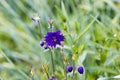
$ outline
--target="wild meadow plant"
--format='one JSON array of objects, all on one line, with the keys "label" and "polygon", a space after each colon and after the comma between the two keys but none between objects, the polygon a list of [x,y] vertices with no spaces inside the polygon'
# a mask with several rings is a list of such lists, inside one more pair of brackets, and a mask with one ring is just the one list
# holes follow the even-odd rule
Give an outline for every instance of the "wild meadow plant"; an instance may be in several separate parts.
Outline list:
[{"label": "wild meadow plant", "polygon": [[[54,29],[53,24],[54,20],[52,19],[51,18],[48,22],[49,26],[49,30],[43,37],[41,34],[40,20],[40,16],[36,16],[32,18],[32,22],[33,21],[38,23],[39,31],[40,29],[40,34],[42,37],[41,41],[40,42],[40,46],[44,48],[45,50],[48,49],[50,53],[51,63],[52,67],[50,67],[47,63],[46,65],[42,65],[42,70],[45,74],[46,72],[46,78],[47,76],[48,80],[76,80],[75,76],[74,78],[75,72],[76,71],[79,73],[77,74],[82,74],[84,73],[84,69],[83,66],[79,66],[81,65],[77,66],[74,64],[76,64],[74,60],[75,60],[75,56],[77,55],[73,54],[72,56],[72,59],[71,60],[72,64],[69,64],[68,59],[69,56],[65,56],[64,51],[64,44],[65,46],[64,42],[65,38],[64,34],[62,34],[61,30],[53,31],[53,27]],[[64,72],[63,75],[64,75],[63,78],[59,78],[56,74],[55,72],[57,71],[56,69],[56,65],[54,60],[55,59],[53,58],[58,56],[53,56],[53,54],[61,54],[60,58],[61,56],[61,59],[60,60],[62,64],[62,66],[61,66]],[[35,69],[31,68],[32,80],[34,80],[34,70]],[[61,52],[55,53],[54,50],[58,48],[60,48]],[[52,68],[52,73],[49,73],[49,69]],[[69,77],[67,74],[69,73],[71,73]]]},{"label": "wild meadow plant", "polygon": [[[120,0],[0,0],[0,80],[45,80],[56,78],[59,80],[67,79],[68,80],[120,80]],[[36,15],[32,19],[34,23],[31,22],[31,17],[35,11],[41,16]],[[55,37],[55,40],[51,34],[55,34],[55,36],[64,36],[64,39],[60,39]],[[51,44],[51,40],[52,39],[55,44]],[[52,58],[53,60],[54,68],[52,67]],[[49,17],[53,19],[48,20]],[[50,57],[52,53],[53,58]],[[51,35],[51,39],[47,39],[50,37]],[[99,15],[96,17],[94,16]]]}]

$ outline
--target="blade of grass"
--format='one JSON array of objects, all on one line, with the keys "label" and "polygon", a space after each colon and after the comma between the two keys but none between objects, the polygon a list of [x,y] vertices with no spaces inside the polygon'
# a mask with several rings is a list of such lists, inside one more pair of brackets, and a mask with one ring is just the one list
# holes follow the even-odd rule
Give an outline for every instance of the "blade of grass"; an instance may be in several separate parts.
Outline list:
[{"label": "blade of grass", "polygon": [[8,58],[10,57],[6,57],[8,56],[2,51],[0,51],[0,52],[11,65],[17,70],[18,70],[18,72],[22,74],[22,75],[28,79],[32,79],[22,71],[19,69],[17,69],[13,62]]},{"label": "blade of grass", "polygon": [[77,38],[78,39],[75,39],[74,43],[76,43],[81,37],[82,36],[92,27],[92,24],[96,21],[97,15],[88,25],[84,30],[80,33],[79,34]]}]

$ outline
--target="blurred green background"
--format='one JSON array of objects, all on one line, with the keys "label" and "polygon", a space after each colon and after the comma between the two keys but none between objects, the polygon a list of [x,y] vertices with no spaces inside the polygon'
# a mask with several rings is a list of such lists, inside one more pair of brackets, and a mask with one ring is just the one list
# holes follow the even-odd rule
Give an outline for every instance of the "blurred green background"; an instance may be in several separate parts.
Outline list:
[{"label": "blurred green background", "polygon": [[[49,50],[45,50],[41,47],[39,45],[40,40],[42,40],[39,35],[39,32],[37,23],[33,22],[31,19],[36,12],[41,18],[40,21],[42,34],[43,36],[49,31],[48,24],[48,20],[51,18],[55,19],[54,24],[54,31],[60,29],[62,33],[65,37],[65,43],[64,54],[68,56],[69,58],[69,64],[71,61],[71,56],[73,53],[77,55],[76,61],[76,65],[80,65],[84,66],[85,70],[84,74],[82,75],[76,75],[79,77],[74,80],[105,80],[102,78],[106,78],[108,80],[120,80],[120,78],[116,78],[116,76],[120,77],[120,20],[120,0],[0,0],[0,80],[30,80],[31,76],[30,71],[31,66],[35,67],[36,71],[35,76],[35,80],[47,80],[47,79],[46,75],[41,72],[41,65],[45,64],[50,63],[50,57]],[[59,78],[62,78],[63,76],[60,65],[60,49],[55,49],[54,59],[57,66],[56,68],[57,70],[56,74],[57,74]]]}]

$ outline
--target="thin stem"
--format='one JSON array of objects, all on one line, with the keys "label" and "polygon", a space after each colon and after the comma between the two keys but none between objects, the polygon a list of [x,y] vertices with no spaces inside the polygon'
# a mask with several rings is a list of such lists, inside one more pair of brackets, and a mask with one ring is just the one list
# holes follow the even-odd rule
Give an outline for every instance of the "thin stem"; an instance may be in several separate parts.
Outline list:
[{"label": "thin stem", "polygon": [[54,75],[55,70],[53,58],[53,52],[50,48],[51,54],[51,59],[52,63],[53,73]]},{"label": "thin stem", "polygon": [[73,63],[73,68],[74,66],[73,72],[73,76],[72,74],[71,80],[73,80],[75,71],[75,66],[74,61],[72,61]]},{"label": "thin stem", "polygon": [[49,79],[49,75],[46,71],[47,78]]},{"label": "thin stem", "polygon": [[40,31],[40,35],[42,35],[40,24],[39,20],[38,23],[38,27]]},{"label": "thin stem", "polygon": [[64,69],[65,73],[66,79],[67,80],[67,76],[66,65],[65,67],[65,71]]},{"label": "thin stem", "polygon": [[46,73],[48,79],[49,79],[49,75],[46,69],[44,68],[45,69],[45,73]]},{"label": "thin stem", "polygon": [[51,33],[53,31],[51,25],[50,28]]},{"label": "thin stem", "polygon": [[63,67],[64,73],[66,76],[66,80],[67,80],[67,76],[66,65],[65,67],[64,63],[63,59],[64,61],[63,49],[61,49],[61,58]]},{"label": "thin stem", "polygon": [[32,75],[32,80],[34,80],[34,75]]},{"label": "thin stem", "polygon": [[65,69],[64,66],[65,66],[64,63],[63,59],[64,61],[63,49],[61,49],[61,58],[62,62],[63,70]]}]

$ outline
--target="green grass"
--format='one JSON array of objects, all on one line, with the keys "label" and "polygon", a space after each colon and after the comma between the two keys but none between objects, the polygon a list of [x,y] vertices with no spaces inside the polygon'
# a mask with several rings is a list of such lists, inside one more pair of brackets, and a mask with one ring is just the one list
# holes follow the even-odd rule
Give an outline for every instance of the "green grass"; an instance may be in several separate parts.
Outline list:
[{"label": "green grass", "polygon": [[[31,76],[30,70],[32,65],[36,70],[35,76],[35,80],[47,80],[46,74],[42,73],[41,70],[41,66],[45,64],[49,64],[50,70],[49,72],[51,73],[51,67],[50,54],[49,50],[45,50],[41,47],[39,45],[40,40],[42,40],[39,35],[38,27],[37,23],[32,22],[31,19],[35,13],[39,14],[41,18],[40,21],[42,30],[42,36],[44,36],[49,30],[48,26],[48,21],[50,18],[54,18],[54,31],[60,29],[62,33],[65,37],[65,42],[64,54],[68,56],[69,60],[68,60],[71,65],[71,59],[73,52],[76,56],[75,62],[76,66],[80,65],[84,66],[85,70],[84,74],[80,75],[76,74],[77,78],[74,80],[96,80],[101,78],[99,77],[107,78],[107,80],[117,80],[116,76],[120,74],[120,18],[120,2],[115,1],[111,0],[1,0],[0,3],[0,80],[30,80]],[[59,78],[63,78],[63,71],[61,66],[60,55],[60,49],[56,49],[55,51],[54,58],[56,66],[56,73]],[[70,75],[69,73],[68,76]]]}]

